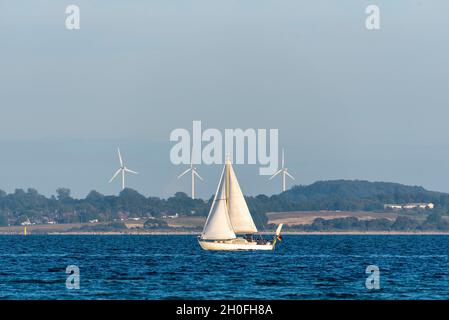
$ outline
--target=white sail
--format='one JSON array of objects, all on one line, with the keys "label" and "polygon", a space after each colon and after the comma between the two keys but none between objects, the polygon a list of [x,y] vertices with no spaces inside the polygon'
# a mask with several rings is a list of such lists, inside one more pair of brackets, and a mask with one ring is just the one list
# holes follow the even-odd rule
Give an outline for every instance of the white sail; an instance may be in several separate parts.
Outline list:
[{"label": "white sail", "polygon": [[226,186],[225,167],[223,170],[216,194],[206,221],[201,238],[208,240],[223,240],[232,239],[236,238],[229,216],[227,208],[226,199]]},{"label": "white sail", "polygon": [[228,190],[227,188],[228,196],[228,210],[231,224],[235,233],[248,234],[255,233],[258,231],[255,225],[242,192],[233,169],[231,162],[227,160],[228,176]]}]

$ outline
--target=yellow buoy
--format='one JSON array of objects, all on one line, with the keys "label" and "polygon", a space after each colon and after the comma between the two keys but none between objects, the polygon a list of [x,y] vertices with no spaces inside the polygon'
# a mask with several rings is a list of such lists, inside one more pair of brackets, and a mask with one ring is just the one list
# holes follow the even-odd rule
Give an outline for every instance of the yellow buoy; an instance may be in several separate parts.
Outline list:
[{"label": "yellow buoy", "polygon": [[25,225],[24,230],[24,234],[26,237],[27,233],[27,228]]}]

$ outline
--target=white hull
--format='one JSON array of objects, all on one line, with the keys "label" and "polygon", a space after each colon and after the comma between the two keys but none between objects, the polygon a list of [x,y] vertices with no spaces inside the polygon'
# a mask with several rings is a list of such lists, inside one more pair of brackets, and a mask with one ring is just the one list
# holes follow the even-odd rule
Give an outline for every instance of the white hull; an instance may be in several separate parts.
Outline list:
[{"label": "white hull", "polygon": [[259,244],[255,242],[248,241],[242,238],[238,238],[229,240],[219,240],[215,241],[205,240],[199,238],[199,244],[203,250],[224,251],[252,250],[273,250],[274,246],[273,242],[268,242],[265,244]]}]

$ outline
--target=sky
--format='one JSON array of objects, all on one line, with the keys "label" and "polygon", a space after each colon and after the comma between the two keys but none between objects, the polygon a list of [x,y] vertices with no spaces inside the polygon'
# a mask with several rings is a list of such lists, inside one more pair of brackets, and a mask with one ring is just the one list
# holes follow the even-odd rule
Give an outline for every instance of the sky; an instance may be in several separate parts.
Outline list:
[{"label": "sky", "polygon": [[[0,189],[11,192],[16,188],[34,188],[46,195],[54,194],[57,187],[69,187],[74,197],[83,197],[92,189],[108,195],[120,192],[120,182],[107,183],[119,165],[115,148],[120,147],[127,166],[140,174],[127,178],[127,185],[146,195],[168,197],[179,191],[190,192],[190,180],[176,178],[187,166],[170,163],[170,132],[178,127],[192,130],[192,120],[201,120],[204,128],[279,129],[279,144],[286,149],[286,165],[296,179],[287,184],[309,184],[319,180],[344,179],[361,179],[419,185],[432,190],[449,192],[449,18],[449,2],[444,0],[361,1],[357,0],[330,1],[266,0],[124,1],[99,0],[93,1],[5,0],[0,3]],[[279,193],[282,181],[259,175],[259,165],[235,165],[243,192],[249,195]],[[220,165],[198,165],[198,171],[206,181],[197,183],[197,195],[208,198],[214,193],[221,171]],[[65,29],[65,7],[74,3],[80,7],[80,30]],[[365,9],[371,3],[380,7],[380,30],[367,30]]]}]

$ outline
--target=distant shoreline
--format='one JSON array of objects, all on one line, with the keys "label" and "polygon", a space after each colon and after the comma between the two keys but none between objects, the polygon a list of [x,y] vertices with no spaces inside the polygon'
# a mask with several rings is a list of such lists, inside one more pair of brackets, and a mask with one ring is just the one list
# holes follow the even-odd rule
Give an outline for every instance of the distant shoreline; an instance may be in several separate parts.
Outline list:
[{"label": "distant shoreline", "polygon": [[[188,231],[145,231],[123,232],[71,232],[50,232],[46,233],[42,232],[36,233],[28,233],[27,236],[32,235],[146,235],[150,236],[155,235],[186,235],[199,236],[200,232]],[[281,233],[284,235],[394,235],[449,235],[449,232],[434,232],[430,231],[426,232],[414,232],[382,231],[372,231],[366,232],[352,231],[330,232],[312,232],[286,231]],[[0,232],[0,236],[11,235],[23,235],[22,233],[6,232]],[[260,232],[259,234],[267,236],[273,235],[274,231],[272,232]]]}]

